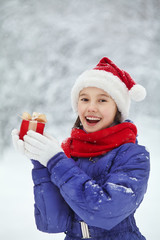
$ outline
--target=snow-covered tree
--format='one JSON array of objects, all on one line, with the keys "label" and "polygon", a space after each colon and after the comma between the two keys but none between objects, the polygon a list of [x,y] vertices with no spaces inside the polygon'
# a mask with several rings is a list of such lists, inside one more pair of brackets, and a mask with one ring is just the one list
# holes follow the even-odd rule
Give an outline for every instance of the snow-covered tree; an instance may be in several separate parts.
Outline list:
[{"label": "snow-covered tree", "polygon": [[145,102],[134,104],[131,114],[133,118],[136,117],[137,112],[150,115],[156,117],[160,117],[160,109],[158,105],[160,101],[160,96],[159,92],[160,86],[160,52],[159,48],[160,36],[160,17],[159,13],[160,5],[160,0],[141,0],[129,1],[121,0],[117,1],[101,0],[62,0],[64,1],[52,0],[27,1],[21,0],[7,0],[1,1],[0,8],[0,104],[0,145],[2,150],[10,144],[10,133],[13,127],[19,127],[21,121],[18,115],[25,111],[31,112],[36,111],[46,113],[49,121],[48,126],[50,129],[53,124],[63,136],[67,125],[72,123],[75,117],[72,112],[70,104],[70,91],[73,83],[79,74],[88,68],[94,67],[102,56],[108,56],[120,67],[129,72],[136,82],[139,82],[146,87],[148,94]]}]

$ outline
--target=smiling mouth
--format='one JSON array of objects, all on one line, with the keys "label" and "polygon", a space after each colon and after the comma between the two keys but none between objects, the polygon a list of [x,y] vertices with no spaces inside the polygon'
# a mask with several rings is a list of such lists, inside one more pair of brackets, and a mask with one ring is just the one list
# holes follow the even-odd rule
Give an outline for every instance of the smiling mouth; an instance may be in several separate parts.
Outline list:
[{"label": "smiling mouth", "polygon": [[95,124],[99,122],[101,119],[102,118],[96,117],[85,117],[86,121],[91,124]]}]

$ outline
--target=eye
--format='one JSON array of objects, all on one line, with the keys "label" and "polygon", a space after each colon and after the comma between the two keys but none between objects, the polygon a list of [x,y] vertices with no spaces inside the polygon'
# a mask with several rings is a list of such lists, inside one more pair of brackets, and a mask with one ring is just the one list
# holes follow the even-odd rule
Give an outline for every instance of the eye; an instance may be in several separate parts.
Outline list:
[{"label": "eye", "polygon": [[85,102],[90,100],[87,98],[81,98],[80,101],[84,101]]},{"label": "eye", "polygon": [[105,99],[100,99],[99,102],[107,102],[107,100]]}]

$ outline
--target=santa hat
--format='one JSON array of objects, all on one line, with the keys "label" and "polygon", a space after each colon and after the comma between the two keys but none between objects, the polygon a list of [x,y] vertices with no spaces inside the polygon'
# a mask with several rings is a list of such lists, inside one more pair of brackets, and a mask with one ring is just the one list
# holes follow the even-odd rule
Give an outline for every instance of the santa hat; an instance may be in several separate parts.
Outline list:
[{"label": "santa hat", "polygon": [[106,57],[105,57],[100,60],[100,61],[95,68],[86,71],[81,74],[76,81],[72,89],[71,94],[71,98],[72,106],[73,110],[77,112],[78,100],[80,91],[84,88],[91,87],[96,87],[102,89],[108,93],[110,95],[117,105],[119,111],[121,112],[122,120],[123,122],[128,117],[130,102],[131,99],[135,101],[140,101],[144,99],[146,95],[146,91],[144,87],[140,85],[135,83],[129,74],[123,70],[119,69],[111,60]]}]

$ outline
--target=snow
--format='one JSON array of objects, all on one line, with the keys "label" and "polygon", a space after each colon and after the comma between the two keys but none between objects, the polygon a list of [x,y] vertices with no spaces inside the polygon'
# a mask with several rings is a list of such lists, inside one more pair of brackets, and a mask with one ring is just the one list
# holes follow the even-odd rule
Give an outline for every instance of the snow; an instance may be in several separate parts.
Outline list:
[{"label": "snow", "polygon": [[[37,240],[47,240],[51,239],[58,240],[63,239],[65,235],[63,233],[57,234],[51,234],[43,233],[37,230],[34,220],[33,207],[33,186],[31,178],[31,173],[32,165],[28,159],[17,153],[10,147],[5,153],[1,162],[0,163],[0,190],[1,188],[0,196],[1,202],[0,206],[1,222],[0,239],[6,240],[10,240],[14,239],[19,240],[23,239],[24,240],[32,239]],[[159,184],[160,180],[159,168],[160,170],[159,151],[159,140],[160,124],[158,120],[153,122],[152,118],[147,117],[143,123],[142,123],[140,118],[135,121],[138,126],[139,132],[139,143],[145,145],[150,150],[151,158],[151,172],[149,181],[148,190],[143,201],[136,214],[136,219],[138,226],[143,234],[146,236],[147,240],[160,240],[159,224],[160,208],[159,206],[160,198]]]},{"label": "snow", "polygon": [[111,189],[119,191],[123,191],[122,190],[126,193],[130,193],[133,194],[134,193],[131,188],[126,188],[128,187],[118,185],[113,183],[108,182],[108,186],[109,185]]},{"label": "snow", "polygon": [[137,211],[136,216],[137,222],[139,227],[144,235],[146,236],[147,240],[156,240],[160,239],[159,223],[160,209],[159,203],[160,201],[160,193],[159,188],[160,176],[159,171],[160,167],[159,154],[159,150],[160,128],[160,124],[159,119],[155,119],[151,117],[143,117],[144,121],[142,123],[140,117],[136,122],[138,123],[139,129],[139,143],[144,144],[150,153],[151,165],[150,179],[149,180],[148,189],[143,201],[141,205]]},{"label": "snow", "polygon": [[135,178],[131,177],[129,178],[134,181],[139,181]]},{"label": "snow", "polygon": [[6,151],[2,161],[0,163],[0,190],[1,188],[0,196],[1,202],[0,206],[1,222],[0,239],[7,240],[15,239],[18,240],[22,239],[25,240],[31,239],[46,240],[52,239],[56,240],[59,239],[63,239],[64,234],[59,234],[54,236],[49,234],[42,233],[37,230],[34,222],[33,211],[34,211],[33,206],[33,186],[31,178],[31,174],[32,164],[28,159],[21,155],[17,153],[12,149]]}]

